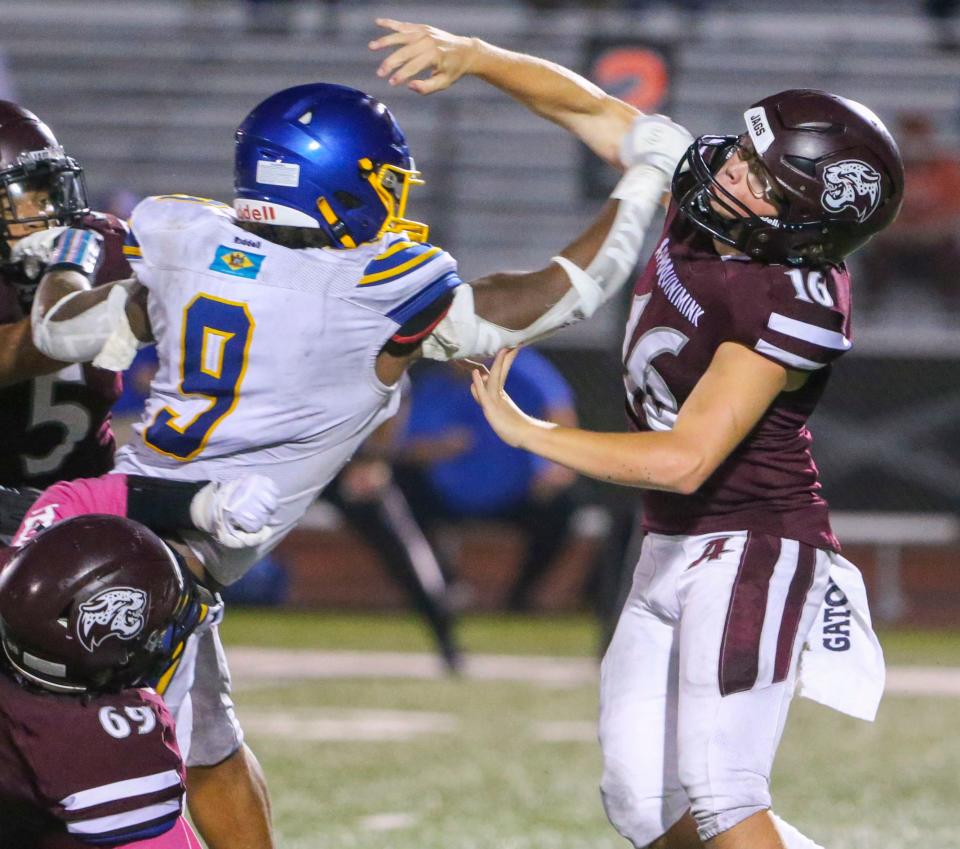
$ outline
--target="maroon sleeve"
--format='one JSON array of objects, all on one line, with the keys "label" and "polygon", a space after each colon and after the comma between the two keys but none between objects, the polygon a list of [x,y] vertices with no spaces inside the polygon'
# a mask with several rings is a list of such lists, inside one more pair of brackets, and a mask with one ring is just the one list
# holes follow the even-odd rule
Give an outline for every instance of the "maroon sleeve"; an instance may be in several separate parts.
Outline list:
[{"label": "maroon sleeve", "polygon": [[39,806],[62,824],[68,834],[78,841],[114,845],[155,837],[172,829],[181,816],[186,774],[176,743],[173,720],[159,696],[148,690],[132,690],[86,699],[24,692],[25,697],[13,737],[23,760],[30,765]]},{"label": "maroon sleeve", "polygon": [[122,250],[128,228],[124,222],[112,215],[104,213],[92,212],[83,221],[84,227],[98,232],[103,238],[103,258],[95,276],[97,285],[131,277],[133,272]]},{"label": "maroon sleeve", "polygon": [[821,270],[732,260],[725,262],[726,290],[733,301],[730,308],[730,337],[774,362],[791,369],[814,371],[828,365],[851,348],[849,277],[844,267]]}]

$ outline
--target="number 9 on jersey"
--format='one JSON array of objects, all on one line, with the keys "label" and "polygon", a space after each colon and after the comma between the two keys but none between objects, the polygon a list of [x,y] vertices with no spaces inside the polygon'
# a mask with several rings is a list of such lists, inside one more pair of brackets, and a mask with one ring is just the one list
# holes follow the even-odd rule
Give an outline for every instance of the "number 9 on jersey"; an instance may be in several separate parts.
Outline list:
[{"label": "number 9 on jersey", "polygon": [[144,433],[145,443],[159,452],[182,461],[191,460],[201,452],[219,423],[235,409],[246,370],[249,347],[255,326],[246,304],[229,301],[200,293],[185,309],[182,334],[180,394],[186,398],[195,397],[208,399],[209,407],[180,423],[181,413],[164,406]]}]

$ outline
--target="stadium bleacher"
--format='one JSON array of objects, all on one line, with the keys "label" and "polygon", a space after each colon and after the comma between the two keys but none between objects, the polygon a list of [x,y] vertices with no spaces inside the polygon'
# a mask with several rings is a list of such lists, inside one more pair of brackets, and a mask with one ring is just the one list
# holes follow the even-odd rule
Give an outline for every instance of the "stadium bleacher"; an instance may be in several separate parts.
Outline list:
[{"label": "stadium bleacher", "polygon": [[[376,3],[294,5],[289,36],[247,28],[242,2],[107,0],[81,7],[66,0],[0,2],[5,24],[0,40],[10,79],[21,101],[51,121],[65,146],[85,164],[92,195],[99,198],[120,187],[136,195],[174,191],[219,198],[230,197],[232,128],[253,104],[277,88],[310,80],[333,81],[366,89],[392,106],[429,181],[413,204],[418,215],[432,223],[435,239],[458,255],[466,279],[498,267],[531,267],[574,234],[596,203],[581,197],[581,150],[569,137],[478,82],[469,79],[441,97],[425,98],[390,87],[373,74],[378,60],[366,47],[377,31],[372,18],[392,10]],[[579,68],[591,38],[617,36],[671,44],[674,66],[669,111],[696,132],[737,128],[744,105],[774,89],[799,86],[828,87],[865,101],[890,123],[902,108],[930,114],[944,139],[956,142],[960,125],[960,56],[939,50],[935,32],[918,7],[891,0],[816,1],[790,12],[775,0],[717,0],[695,19],[667,4],[650,4],[643,12],[569,6],[560,14],[535,13],[522,3],[456,4],[422,1],[403,4],[403,17],[475,34]],[[949,523],[949,505],[960,501],[960,458],[941,421],[960,421],[960,397],[955,390],[960,348],[954,317],[921,309],[922,331],[904,323],[858,326],[858,356],[897,358],[895,386],[930,385],[925,403],[936,404],[937,418],[920,421],[900,446],[896,427],[869,431],[874,442],[865,451],[862,430],[827,400],[819,417],[823,455],[841,480],[829,494],[841,508],[864,511],[859,493],[867,489],[892,512],[932,511]],[[620,403],[608,382],[595,380],[599,368],[610,374],[621,321],[616,309],[561,337],[560,348],[590,350],[567,358],[591,423],[618,427]],[[873,524],[848,525],[850,540],[870,544]],[[848,379],[842,392],[856,392],[864,383]],[[940,382],[930,383],[931,358],[935,359]],[[902,454],[916,450],[916,463],[903,463]],[[957,535],[941,540],[950,553]]]}]

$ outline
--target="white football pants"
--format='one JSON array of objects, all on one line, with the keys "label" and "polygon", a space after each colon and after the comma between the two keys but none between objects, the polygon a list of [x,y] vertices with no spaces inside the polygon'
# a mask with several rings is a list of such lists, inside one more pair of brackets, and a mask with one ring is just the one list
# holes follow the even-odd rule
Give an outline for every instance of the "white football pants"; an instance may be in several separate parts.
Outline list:
[{"label": "white football pants", "polygon": [[616,829],[637,847],[645,847],[669,830],[689,808],[697,821],[700,839],[706,841],[770,806],[769,778],[795,685],[799,653],[819,609],[827,587],[830,553],[790,540],[742,531],[694,536],[648,535],[644,542],[633,585],[601,668],[600,733],[604,764],[601,791],[607,815]]},{"label": "white football pants", "polygon": [[231,696],[231,679],[217,624],[189,636],[180,664],[162,695],[165,703],[175,718],[178,745],[187,766],[214,766],[231,755],[243,744],[243,733],[236,716]]}]

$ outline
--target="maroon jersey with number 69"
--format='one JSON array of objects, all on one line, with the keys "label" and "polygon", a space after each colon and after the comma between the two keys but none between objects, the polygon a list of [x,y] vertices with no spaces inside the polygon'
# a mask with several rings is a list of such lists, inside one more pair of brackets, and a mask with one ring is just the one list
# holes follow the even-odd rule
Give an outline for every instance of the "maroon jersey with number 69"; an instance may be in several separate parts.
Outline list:
[{"label": "maroon jersey with number 69", "polygon": [[824,390],[833,360],[850,348],[850,280],[844,266],[821,270],[759,263],[743,257],[720,257],[706,235],[694,228],[672,206],[660,242],[636,285],[624,345],[624,373],[629,418],[638,430],[670,430],[682,405],[708,368],[718,347],[725,342],[736,342],[789,369],[810,373],[802,389],[781,393],[749,435],[693,496],[653,491],[644,492],[645,528],[658,533],[690,535],[728,530],[747,530],[797,540],[817,547],[838,550],[811,450],[812,438],[806,424]]},{"label": "maroon jersey with number 69", "polygon": [[[118,374],[88,365],[71,365],[59,372],[0,388],[0,485],[45,487],[59,480],[101,475],[112,468],[115,444],[110,425],[110,409],[121,393],[121,380]],[[131,276],[131,271],[122,250],[126,230],[124,224],[113,216],[93,212],[83,222],[84,227],[97,231],[104,237],[103,260],[97,274],[97,283],[101,284]],[[0,323],[14,323],[25,316],[13,282],[0,277]]]},{"label": "maroon jersey with number 69", "polygon": [[0,666],[0,845],[5,849],[79,849],[93,844],[114,845],[150,838],[169,830],[181,817],[186,773],[176,744],[173,720],[159,696],[151,691],[130,689],[114,694],[85,697],[59,695],[22,687],[7,669]]}]

